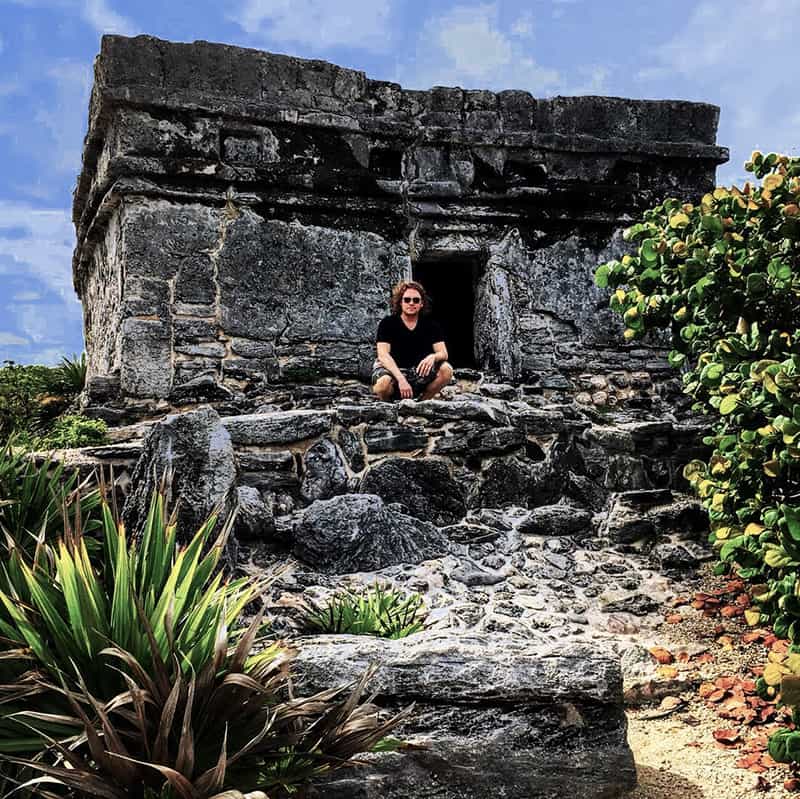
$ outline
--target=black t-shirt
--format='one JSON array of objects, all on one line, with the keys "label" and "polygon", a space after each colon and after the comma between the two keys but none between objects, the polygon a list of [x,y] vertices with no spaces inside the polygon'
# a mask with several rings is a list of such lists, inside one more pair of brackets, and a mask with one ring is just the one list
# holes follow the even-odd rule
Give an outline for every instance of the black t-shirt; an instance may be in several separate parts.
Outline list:
[{"label": "black t-shirt", "polygon": [[391,315],[381,320],[378,327],[377,342],[385,342],[390,344],[390,354],[400,368],[415,368],[423,358],[433,353],[433,343],[444,341],[444,332],[440,325],[432,319],[424,317],[419,318],[413,331],[408,329],[399,315]]}]

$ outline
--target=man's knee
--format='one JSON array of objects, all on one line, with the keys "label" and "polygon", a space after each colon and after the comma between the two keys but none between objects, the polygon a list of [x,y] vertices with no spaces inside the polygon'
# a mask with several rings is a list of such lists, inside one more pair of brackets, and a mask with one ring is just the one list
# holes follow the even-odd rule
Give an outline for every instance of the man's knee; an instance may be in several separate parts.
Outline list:
[{"label": "man's knee", "polygon": [[372,388],[374,393],[380,398],[386,400],[390,399],[394,393],[394,379],[389,375],[384,375],[377,379]]},{"label": "man's knee", "polygon": [[437,377],[444,382],[448,382],[452,379],[454,372],[452,367],[449,362],[444,361],[440,366]]}]

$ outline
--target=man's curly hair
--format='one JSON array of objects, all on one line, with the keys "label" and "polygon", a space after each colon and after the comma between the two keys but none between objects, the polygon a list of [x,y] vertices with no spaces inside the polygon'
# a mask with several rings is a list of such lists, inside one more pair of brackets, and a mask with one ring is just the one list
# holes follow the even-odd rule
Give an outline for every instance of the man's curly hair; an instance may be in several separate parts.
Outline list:
[{"label": "man's curly hair", "polygon": [[422,298],[422,305],[421,314],[427,314],[430,310],[430,299],[422,284],[416,281],[401,281],[394,286],[391,293],[390,307],[392,315],[401,315],[402,311],[402,298],[407,289],[413,289],[417,291]]}]

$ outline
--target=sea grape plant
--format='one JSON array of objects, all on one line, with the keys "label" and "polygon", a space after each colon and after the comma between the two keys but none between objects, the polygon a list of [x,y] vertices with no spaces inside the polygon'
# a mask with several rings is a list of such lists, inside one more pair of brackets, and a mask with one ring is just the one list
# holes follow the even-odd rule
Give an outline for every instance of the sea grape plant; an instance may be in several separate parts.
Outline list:
[{"label": "sea grape plant", "polygon": [[669,328],[672,340],[669,362],[683,370],[683,390],[694,399],[693,408],[712,417],[714,431],[704,441],[713,448],[709,461],[692,461],[683,472],[708,509],[713,541],[722,560],[735,565],[743,577],[763,584],[756,594],[765,620],[773,619],[777,632],[800,644],[800,587],[795,576],[800,563],[800,205],[800,158],[754,152],[746,167],[761,183],[716,189],[694,203],[667,199],[625,232],[625,239],[638,244],[636,251],[597,268],[597,285],[613,289],[609,305],[623,317],[625,340],[637,340],[653,330]]},{"label": "sea grape plant", "polygon": [[[709,460],[689,462],[683,473],[708,509],[712,540],[722,561],[752,582],[757,609],[748,611],[749,623],[771,622],[777,635],[790,638],[791,648],[785,662],[769,661],[758,688],[770,697],[780,688],[784,704],[800,706],[800,578],[800,270],[800,158],[755,152],[745,166],[761,183],[715,190],[696,203],[667,199],[625,232],[625,239],[639,244],[636,251],[598,267],[596,284],[612,289],[610,307],[622,316],[626,341],[638,340],[652,330],[669,328],[672,341],[669,363],[683,370],[683,390],[694,399],[693,409],[710,416],[712,432],[703,441],[712,448]],[[800,733],[784,729],[770,740],[770,755],[783,762],[800,761]]]}]

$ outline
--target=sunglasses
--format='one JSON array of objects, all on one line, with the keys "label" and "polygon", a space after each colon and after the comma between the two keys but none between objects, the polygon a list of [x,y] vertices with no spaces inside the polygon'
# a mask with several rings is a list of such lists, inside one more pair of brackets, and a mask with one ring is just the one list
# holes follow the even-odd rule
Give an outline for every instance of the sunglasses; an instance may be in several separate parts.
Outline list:
[{"label": "sunglasses", "polygon": [[403,297],[401,301],[405,303],[416,304],[420,304],[422,300],[418,297]]}]

